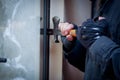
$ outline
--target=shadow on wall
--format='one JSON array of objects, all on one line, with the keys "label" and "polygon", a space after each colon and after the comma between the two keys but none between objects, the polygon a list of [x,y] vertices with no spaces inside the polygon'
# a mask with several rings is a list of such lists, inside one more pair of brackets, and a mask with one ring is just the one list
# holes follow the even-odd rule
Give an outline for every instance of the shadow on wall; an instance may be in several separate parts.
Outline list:
[{"label": "shadow on wall", "polygon": [[65,21],[71,22],[75,24],[79,25],[88,18],[90,18],[91,14],[91,4],[90,0],[65,0]]}]

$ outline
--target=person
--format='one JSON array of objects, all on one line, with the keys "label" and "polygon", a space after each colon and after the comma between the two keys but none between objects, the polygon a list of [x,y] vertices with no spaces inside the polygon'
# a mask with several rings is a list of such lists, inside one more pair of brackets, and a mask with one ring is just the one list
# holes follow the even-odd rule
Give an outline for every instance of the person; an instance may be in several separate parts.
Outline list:
[{"label": "person", "polygon": [[[120,80],[120,7],[119,9],[120,5],[119,4],[120,0],[101,0],[104,1],[104,2],[99,9],[101,11],[97,18],[92,19],[88,19],[81,24],[81,26],[77,26],[74,24],[69,23],[67,22],[63,23],[59,23],[59,28],[61,32],[61,37],[63,44],[63,52],[65,56],[65,57],[68,61],[71,64],[80,70],[84,72],[84,79],[87,80]],[[76,29],[76,31],[77,37],[74,37],[69,34],[69,33],[71,29]]]}]

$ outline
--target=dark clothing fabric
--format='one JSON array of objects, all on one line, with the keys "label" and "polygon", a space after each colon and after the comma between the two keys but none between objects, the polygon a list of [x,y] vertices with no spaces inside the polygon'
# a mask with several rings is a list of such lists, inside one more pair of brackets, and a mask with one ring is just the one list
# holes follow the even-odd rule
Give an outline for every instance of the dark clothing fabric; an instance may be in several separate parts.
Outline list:
[{"label": "dark clothing fabric", "polygon": [[[95,41],[89,49],[89,60],[86,65],[86,70],[87,68],[86,72],[88,73],[85,73],[89,76],[89,80],[109,80],[107,79],[112,80],[116,80],[114,79],[120,80],[120,74],[119,72],[120,70],[118,65],[120,64],[118,64],[119,63],[120,58],[119,53],[120,55],[120,49],[119,45],[118,45],[110,39],[104,36],[101,37],[101,38]],[[119,58],[115,58],[117,59],[115,60],[112,59],[116,57],[114,56],[117,55],[118,53]],[[93,73],[90,76],[91,71],[90,71],[91,69]],[[116,64],[117,62],[117,65],[118,66],[116,66],[112,64]],[[88,80],[88,77],[84,77],[87,79]],[[92,65],[92,67],[88,67],[91,65]],[[114,70],[117,69],[117,71]],[[119,76],[117,76],[118,74]],[[98,77],[95,77],[96,76]]]},{"label": "dark clothing fabric", "polygon": [[[70,63],[75,66],[79,69],[83,71],[85,70],[85,80],[120,80],[120,7],[120,0],[111,0],[111,3],[109,3],[109,6],[108,6],[103,9],[102,16],[106,17],[106,18],[108,21],[109,26],[108,29],[108,35],[110,36],[103,36],[95,41],[90,47],[87,51],[82,46],[76,39],[76,41],[75,45],[76,45],[69,53],[66,58],[67,58]],[[65,48],[64,51],[65,53]]]},{"label": "dark clothing fabric", "polygon": [[106,28],[107,30],[108,24],[106,20],[107,19],[98,20],[100,21],[95,21],[92,19],[87,19],[87,20],[83,22],[81,26],[77,28],[79,29],[76,30],[77,36],[77,38],[80,42],[85,48],[89,48],[89,45],[90,47],[92,43],[93,45],[94,41],[95,41],[99,38],[101,37],[99,36],[105,35],[106,30],[105,32]]},{"label": "dark clothing fabric", "polygon": [[[73,49],[68,52],[67,53],[65,49],[66,49],[63,45],[63,47],[65,58],[67,58],[70,63],[71,64],[78,68],[79,69],[84,72],[85,70],[85,61],[86,53],[86,49],[82,46],[78,40],[76,40],[75,44]],[[69,41],[68,40],[68,42],[69,42]],[[67,51],[68,51],[68,50],[67,49]]]}]

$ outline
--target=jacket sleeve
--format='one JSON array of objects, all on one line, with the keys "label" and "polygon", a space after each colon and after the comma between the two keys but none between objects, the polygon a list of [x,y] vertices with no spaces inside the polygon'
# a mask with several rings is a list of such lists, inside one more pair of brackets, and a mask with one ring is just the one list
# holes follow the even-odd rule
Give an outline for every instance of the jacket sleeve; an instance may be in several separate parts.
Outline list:
[{"label": "jacket sleeve", "polygon": [[[63,45],[63,52],[65,56],[65,57],[71,65],[75,66],[75,67],[84,72],[85,66],[85,61],[86,51],[84,47],[82,46],[78,40],[77,39],[74,43],[74,47],[68,52],[67,50],[67,53],[65,49],[66,49]],[[67,54],[67,55],[66,56],[66,54]]]},{"label": "jacket sleeve", "polygon": [[[103,72],[109,75],[109,72],[110,70],[108,72],[107,68],[108,70],[111,66],[112,68],[111,69],[113,69],[113,72],[115,76],[117,79],[118,80],[120,80],[120,46],[118,45],[110,39],[108,37],[102,36],[102,37],[98,39],[93,43],[89,49],[90,54],[88,55],[91,56],[92,59],[94,59],[94,61],[98,62],[100,65],[102,62],[102,66]],[[108,73],[105,72],[106,70],[107,72]]]}]

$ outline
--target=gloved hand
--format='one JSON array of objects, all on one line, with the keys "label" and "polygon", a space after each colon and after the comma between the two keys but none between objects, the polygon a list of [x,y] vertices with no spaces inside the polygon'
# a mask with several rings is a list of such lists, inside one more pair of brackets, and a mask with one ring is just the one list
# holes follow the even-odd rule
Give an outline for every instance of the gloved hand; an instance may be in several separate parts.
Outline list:
[{"label": "gloved hand", "polygon": [[103,35],[105,35],[106,29],[108,25],[106,19],[104,19],[97,21],[96,22],[91,19],[86,20],[88,21],[83,22],[82,26],[78,27],[77,33],[77,37],[78,39],[85,48],[89,48],[91,45],[93,43],[99,38]]}]

